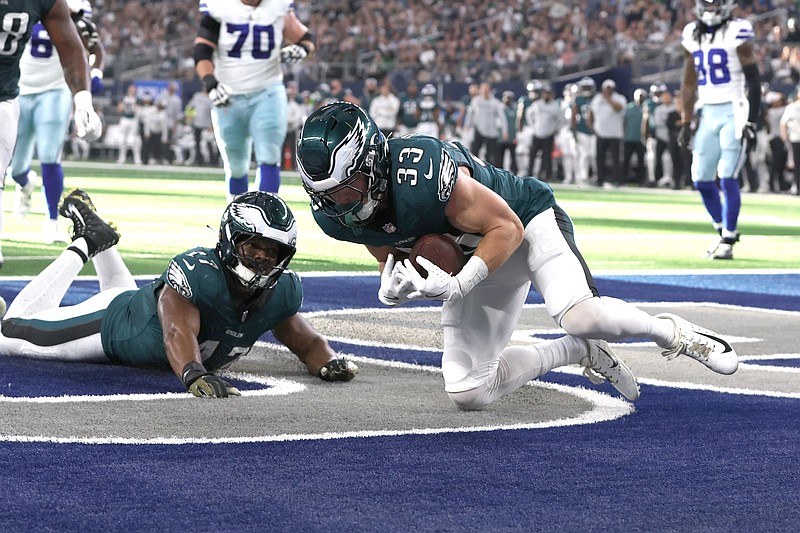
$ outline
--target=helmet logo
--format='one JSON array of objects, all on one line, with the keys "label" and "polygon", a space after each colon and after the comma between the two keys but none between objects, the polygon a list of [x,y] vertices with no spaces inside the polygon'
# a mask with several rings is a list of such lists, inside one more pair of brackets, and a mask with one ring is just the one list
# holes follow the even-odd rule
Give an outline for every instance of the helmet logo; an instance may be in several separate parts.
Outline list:
[{"label": "helmet logo", "polygon": [[331,160],[330,176],[334,178],[340,183],[344,181],[357,171],[361,165],[358,160],[360,155],[364,154],[367,141],[367,131],[362,120],[358,120],[339,145],[333,149]]}]

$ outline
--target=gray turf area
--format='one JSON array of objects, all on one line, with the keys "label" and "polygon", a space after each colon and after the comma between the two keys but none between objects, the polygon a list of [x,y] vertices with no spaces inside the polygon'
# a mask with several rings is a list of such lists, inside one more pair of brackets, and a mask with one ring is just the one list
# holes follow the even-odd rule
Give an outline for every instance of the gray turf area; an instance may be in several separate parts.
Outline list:
[{"label": "gray turf area", "polygon": [[[125,401],[48,403],[0,402],[1,435],[65,437],[178,438],[216,439],[361,431],[396,431],[412,429],[473,427],[537,423],[578,416],[594,408],[590,401],[562,390],[539,386],[528,386],[478,412],[461,412],[454,407],[445,394],[440,372],[359,361],[360,373],[352,383],[327,383],[308,375],[295,357],[285,351],[261,346],[233,366],[233,371],[286,380],[304,385],[305,389],[285,395],[240,397],[224,400],[202,400],[189,397],[143,401]],[[794,369],[775,371],[743,364],[734,376],[719,376],[686,357],[667,362],[653,344],[616,345],[617,352],[625,359],[643,384],[684,383],[725,388],[800,394],[800,382]],[[670,311],[739,340],[734,344],[741,359],[766,354],[795,354],[797,314],[707,305],[686,307],[640,306],[650,313]],[[395,309],[310,317],[310,321],[326,336],[440,348],[439,310],[405,312]],[[540,306],[524,310],[518,329],[533,330],[553,328],[552,321]],[[647,388],[643,394],[658,394],[658,388]],[[514,342],[537,342],[521,336]]]}]

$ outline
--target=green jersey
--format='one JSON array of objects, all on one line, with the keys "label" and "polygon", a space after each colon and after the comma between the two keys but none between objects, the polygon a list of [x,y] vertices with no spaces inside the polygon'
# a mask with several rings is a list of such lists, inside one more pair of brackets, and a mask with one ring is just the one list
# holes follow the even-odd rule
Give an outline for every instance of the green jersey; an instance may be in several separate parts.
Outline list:
[{"label": "green jersey", "polygon": [[7,0],[0,3],[0,101],[10,100],[16,97],[19,92],[18,86],[20,74],[19,63],[26,44],[30,39],[33,26],[38,22],[50,11],[56,0]]},{"label": "green jersey", "polygon": [[[318,210],[313,213],[315,220],[324,232],[335,239],[373,246],[392,246],[401,250],[409,250],[417,239],[427,234],[447,234],[457,238],[464,234],[448,222],[445,211],[457,179],[461,179],[458,174],[458,167],[465,166],[470,169],[473,178],[502,197],[525,225],[538,214],[554,206],[556,201],[548,184],[531,177],[519,177],[484,162],[473,155],[462,143],[441,141],[432,137],[410,135],[388,140],[391,170],[386,208],[379,211],[367,225],[358,229],[357,233]],[[468,254],[474,250],[474,239],[457,239]],[[473,246],[467,247],[465,242],[472,242]]]},{"label": "green jersey", "polygon": [[298,312],[303,299],[302,286],[297,275],[290,271],[284,273],[273,288],[265,291],[251,303],[234,300],[228,285],[229,279],[216,251],[209,248],[194,248],[176,256],[161,277],[138,290],[128,291],[117,296],[107,308],[101,327],[101,338],[105,352],[112,361],[135,366],[169,367],[163,341],[163,332],[157,311],[158,291],[167,284],[196,306],[200,312],[200,329],[198,339],[204,366],[210,370],[223,368],[248,352],[262,334]]},{"label": "green jersey", "polygon": [[575,97],[575,109],[577,110],[576,123],[576,131],[582,133],[592,135],[593,131],[588,124],[587,117],[589,112],[591,100],[593,98],[580,95]]}]

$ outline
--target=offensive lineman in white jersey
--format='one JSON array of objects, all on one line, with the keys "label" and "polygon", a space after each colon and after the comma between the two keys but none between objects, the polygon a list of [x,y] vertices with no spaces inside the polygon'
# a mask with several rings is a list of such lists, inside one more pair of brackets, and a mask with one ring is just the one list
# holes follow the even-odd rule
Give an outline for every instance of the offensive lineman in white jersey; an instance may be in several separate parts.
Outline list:
[{"label": "offensive lineman in white jersey", "polygon": [[[65,80],[59,57],[45,28],[40,22],[33,26],[31,38],[20,60],[20,116],[15,149],[9,172],[16,183],[17,192],[16,213],[22,218],[30,212],[32,194],[34,186],[31,164],[35,147],[41,166],[42,184],[47,206],[44,228],[44,243],[50,243],[67,240],[58,229],[58,205],[63,192],[64,174],[61,164],[62,152],[72,113],[71,94]],[[88,0],[67,0],[71,14],[86,49],[94,57],[90,59],[92,95],[102,91],[104,51],[96,26],[92,21],[92,6]]]},{"label": "offensive lineman in white jersey", "polygon": [[[682,87],[683,121],[678,140],[682,146],[689,146],[691,133],[688,125],[692,122],[696,97],[703,110],[693,143],[692,179],[721,239],[708,250],[708,257],[715,259],[733,259],[732,247],[739,239],[737,225],[741,202],[738,178],[756,134],[756,122],[760,107],[761,91],[757,60],[753,51],[753,27],[749,21],[732,17],[735,0],[695,0],[695,15],[699,19],[688,24],[683,30],[682,39],[686,59]],[[719,188],[715,182],[715,177],[719,177]],[[724,201],[720,197],[720,187]]]},{"label": "offensive lineman in white jersey", "polygon": [[[295,14],[293,0],[200,0],[200,10],[203,15],[195,41],[194,54],[196,70],[214,105],[212,123],[224,166],[229,198],[247,192],[249,186],[247,174],[254,146],[257,166],[256,188],[262,191],[277,192],[280,184],[280,161],[287,128],[287,99],[281,63],[292,66],[300,62],[315,50],[314,37]],[[280,48],[282,41],[293,43]]]}]

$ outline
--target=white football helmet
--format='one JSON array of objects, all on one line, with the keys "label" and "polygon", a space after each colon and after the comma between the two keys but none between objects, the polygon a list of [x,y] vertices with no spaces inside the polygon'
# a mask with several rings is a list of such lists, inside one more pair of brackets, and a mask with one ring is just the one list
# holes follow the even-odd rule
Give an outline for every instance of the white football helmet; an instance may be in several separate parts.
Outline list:
[{"label": "white football helmet", "polygon": [[730,19],[734,8],[736,4],[734,0],[695,0],[695,9],[694,7],[695,16],[704,24],[710,27],[717,26]]}]

